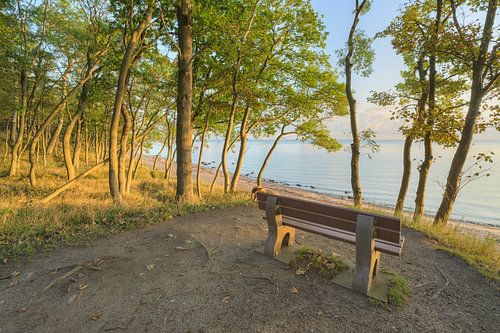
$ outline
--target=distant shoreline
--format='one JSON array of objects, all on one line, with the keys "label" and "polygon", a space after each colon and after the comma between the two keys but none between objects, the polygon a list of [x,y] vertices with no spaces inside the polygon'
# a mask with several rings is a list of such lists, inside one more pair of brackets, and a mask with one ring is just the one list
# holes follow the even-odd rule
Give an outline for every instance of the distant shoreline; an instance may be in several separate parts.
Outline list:
[{"label": "distant shoreline", "polygon": [[[352,207],[352,200],[341,196],[319,192],[305,187],[300,187],[288,186],[280,183],[267,180],[263,180],[264,187],[275,191],[292,195],[298,195],[306,199],[314,200],[326,203],[347,207]],[[457,228],[457,230],[483,238],[492,238],[500,242],[500,226],[466,221],[454,220],[450,220],[450,223]],[[255,178],[251,178],[243,175],[240,178],[239,189],[251,192],[252,188],[256,186]],[[394,208],[388,205],[372,203],[365,199],[365,207],[383,211],[385,214],[392,215]],[[202,182],[210,184],[215,174],[215,170],[202,165]],[[154,156],[144,155],[144,163],[150,168],[152,168]],[[157,164],[159,171],[164,170],[164,165],[165,159],[160,157]],[[217,183],[220,186],[223,180],[222,174],[220,174]],[[404,211],[404,215],[411,216],[411,211]],[[193,163],[193,169],[196,170],[197,165]],[[432,218],[432,215],[427,214],[426,218]],[[172,175],[175,176],[175,165]]]}]

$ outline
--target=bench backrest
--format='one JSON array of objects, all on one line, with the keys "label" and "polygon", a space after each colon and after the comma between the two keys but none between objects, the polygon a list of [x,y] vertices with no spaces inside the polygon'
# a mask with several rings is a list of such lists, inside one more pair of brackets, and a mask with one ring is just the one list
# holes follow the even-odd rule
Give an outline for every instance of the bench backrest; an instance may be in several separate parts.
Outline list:
[{"label": "bench backrest", "polygon": [[301,199],[260,191],[255,194],[259,204],[259,208],[265,210],[268,196],[278,197],[280,212],[282,216],[307,221],[353,233],[356,233],[356,222],[359,214],[373,217],[375,219],[376,233],[376,239],[391,243],[399,244],[401,237],[401,220],[397,218],[364,212],[352,209],[335,206],[308,200]]}]

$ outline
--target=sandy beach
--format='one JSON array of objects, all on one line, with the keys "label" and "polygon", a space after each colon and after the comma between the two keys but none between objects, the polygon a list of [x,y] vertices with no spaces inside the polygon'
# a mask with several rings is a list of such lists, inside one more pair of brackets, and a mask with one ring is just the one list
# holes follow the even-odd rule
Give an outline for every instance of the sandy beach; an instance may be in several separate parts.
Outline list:
[{"label": "sandy beach", "polygon": [[[345,207],[352,207],[352,201],[348,198],[335,196],[319,192],[309,188],[300,188],[287,186],[268,179],[263,180],[263,186],[271,190],[284,194],[299,196],[303,198]],[[450,223],[459,231],[481,237],[491,238],[500,241],[500,227],[464,222],[463,221],[451,220]],[[256,186],[256,182],[254,178],[241,176],[238,186],[239,190],[250,192],[252,188]],[[210,184],[215,176],[215,169],[202,166],[202,182]],[[392,215],[394,209],[391,207],[370,203],[365,200],[364,207],[379,210],[385,214]],[[144,165],[152,167],[155,156],[144,156]],[[159,158],[157,165],[157,170],[164,170],[165,158]],[[218,186],[223,184],[223,178],[221,170],[217,182]],[[407,211],[403,214],[410,217],[412,213]],[[175,164],[171,174],[175,177]],[[193,172],[196,173],[196,165],[193,165]],[[428,216],[429,220],[433,217]]]}]

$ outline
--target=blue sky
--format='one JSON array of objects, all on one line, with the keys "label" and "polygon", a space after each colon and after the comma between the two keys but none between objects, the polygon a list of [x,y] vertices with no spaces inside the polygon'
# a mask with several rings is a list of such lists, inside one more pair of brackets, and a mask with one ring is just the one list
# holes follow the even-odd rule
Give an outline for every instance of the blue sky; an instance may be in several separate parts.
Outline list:
[{"label": "blue sky", "polygon": [[[402,59],[393,51],[389,38],[375,40],[373,45],[375,52],[375,60],[373,66],[374,71],[369,78],[355,77],[354,88],[356,92],[360,103],[364,102],[369,94],[369,90],[386,90],[391,88],[400,80],[400,72],[403,68],[403,64]],[[353,16],[354,0],[312,0],[311,2],[316,11],[322,15],[329,34],[327,45],[327,51],[331,55],[332,63],[336,64],[337,58],[334,51],[344,47],[352,22]],[[398,9],[402,5],[403,1],[399,0],[375,0],[372,4],[371,11],[360,18],[359,28],[365,31],[368,36],[372,36],[386,28],[389,23],[398,13]]]},{"label": "blue sky", "polygon": [[[376,131],[378,139],[391,139],[402,138],[398,131],[399,123],[389,120],[390,112],[388,108],[383,109],[367,102],[366,99],[369,95],[371,90],[382,91],[390,89],[400,80],[400,72],[403,68],[403,60],[393,51],[389,38],[375,40],[373,46],[375,53],[375,60],[373,64],[373,72],[369,78],[354,76],[353,81],[353,87],[358,101],[359,121],[361,130],[370,128]],[[329,33],[327,44],[327,51],[331,56],[331,64],[336,64],[338,60],[334,52],[344,47],[352,22],[353,16],[354,0],[312,0],[311,2],[315,10],[323,16],[323,20]],[[385,29],[391,20],[398,14],[398,10],[403,4],[403,0],[376,0],[372,2],[371,10],[360,19],[359,28],[365,31],[368,36],[372,36]],[[341,118],[335,120],[332,126],[334,136],[341,138],[350,138],[348,118]]]}]

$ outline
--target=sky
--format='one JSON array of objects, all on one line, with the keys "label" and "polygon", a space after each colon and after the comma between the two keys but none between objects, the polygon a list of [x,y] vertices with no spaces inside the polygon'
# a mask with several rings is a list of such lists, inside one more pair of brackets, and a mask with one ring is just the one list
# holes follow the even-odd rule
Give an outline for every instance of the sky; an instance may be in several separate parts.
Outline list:
[{"label": "sky", "polygon": [[[374,40],[373,46],[375,53],[375,59],[373,65],[373,73],[367,78],[354,75],[353,80],[353,87],[358,104],[358,119],[360,131],[370,128],[376,132],[376,139],[403,139],[398,130],[400,123],[390,119],[390,108],[382,108],[370,103],[366,100],[372,90],[377,91],[387,91],[400,81],[400,72],[403,68],[402,58],[396,54],[391,45],[390,38],[383,38]],[[322,17],[328,31],[327,50],[331,57],[331,63],[336,65],[338,60],[335,51],[344,47],[353,19],[354,0],[311,0],[313,7]],[[366,32],[367,36],[373,36],[378,32],[383,31],[394,17],[398,15],[400,8],[404,5],[404,0],[374,0],[370,11],[361,17],[358,27]],[[342,117],[334,120],[330,126],[334,137],[341,139],[350,139],[349,121],[348,117]],[[500,139],[500,133],[493,131],[489,131],[476,138],[485,139]]]}]

